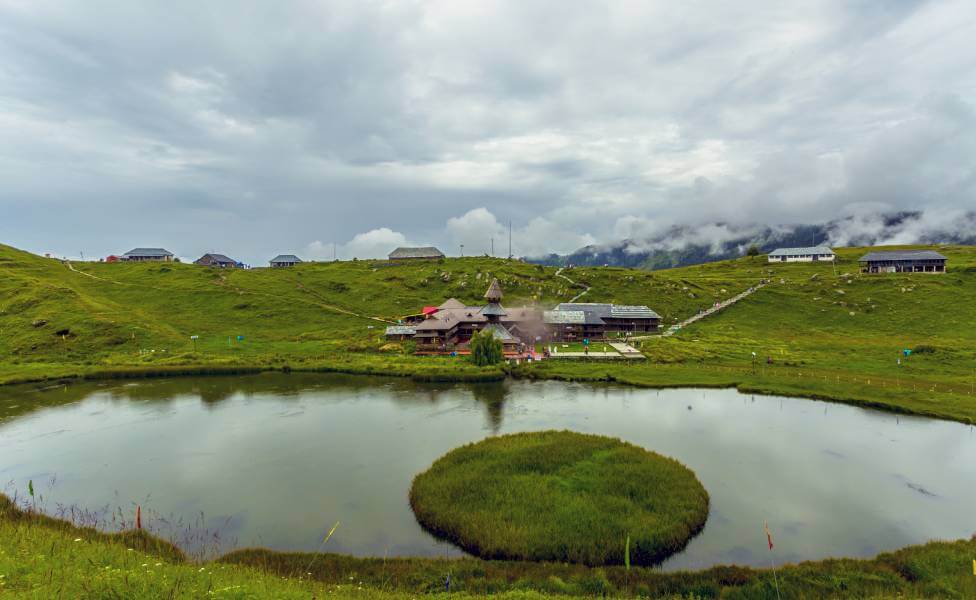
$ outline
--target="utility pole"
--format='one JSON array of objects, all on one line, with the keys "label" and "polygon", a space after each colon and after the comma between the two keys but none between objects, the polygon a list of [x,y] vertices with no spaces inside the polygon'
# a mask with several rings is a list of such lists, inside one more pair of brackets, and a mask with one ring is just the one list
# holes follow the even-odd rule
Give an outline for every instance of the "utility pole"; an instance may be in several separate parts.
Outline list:
[{"label": "utility pole", "polygon": [[494,242],[493,238],[494,237],[490,238],[490,253],[493,258],[494,256]]},{"label": "utility pole", "polygon": [[508,259],[511,260],[512,258],[512,223],[510,219],[509,224],[509,246]]},{"label": "utility pole", "polygon": [[337,259],[336,243],[334,241],[333,243],[333,261],[334,263]]}]

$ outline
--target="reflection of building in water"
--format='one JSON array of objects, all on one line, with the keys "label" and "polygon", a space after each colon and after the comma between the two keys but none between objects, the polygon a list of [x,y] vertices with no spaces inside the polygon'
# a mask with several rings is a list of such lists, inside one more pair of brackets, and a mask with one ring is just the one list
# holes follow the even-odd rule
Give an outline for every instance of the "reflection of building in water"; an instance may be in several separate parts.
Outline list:
[{"label": "reflection of building in water", "polygon": [[487,383],[473,384],[471,387],[473,397],[478,402],[484,405],[488,424],[494,434],[500,430],[503,421],[504,409],[507,398],[509,394],[506,384],[503,382]]}]

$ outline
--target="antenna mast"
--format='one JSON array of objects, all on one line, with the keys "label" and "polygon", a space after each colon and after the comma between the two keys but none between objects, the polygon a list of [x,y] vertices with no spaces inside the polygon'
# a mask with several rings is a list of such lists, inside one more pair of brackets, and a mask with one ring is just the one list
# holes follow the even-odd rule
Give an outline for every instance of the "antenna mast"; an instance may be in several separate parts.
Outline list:
[{"label": "antenna mast", "polygon": [[509,224],[509,250],[508,257],[510,261],[512,257],[512,223],[510,219]]}]

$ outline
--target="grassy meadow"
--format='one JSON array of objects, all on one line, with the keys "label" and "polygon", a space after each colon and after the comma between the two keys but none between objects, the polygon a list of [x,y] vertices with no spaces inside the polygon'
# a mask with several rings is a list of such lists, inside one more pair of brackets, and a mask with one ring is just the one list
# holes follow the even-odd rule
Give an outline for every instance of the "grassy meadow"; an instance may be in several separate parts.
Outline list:
[{"label": "grassy meadow", "polygon": [[[451,297],[478,304],[491,277],[499,277],[509,306],[535,302],[547,307],[591,288],[580,300],[646,304],[662,315],[665,327],[767,279],[772,283],[745,300],[672,336],[641,342],[649,361],[636,364],[555,361],[512,370],[518,376],[617,381],[647,386],[736,386],[745,391],[814,397],[976,423],[976,247],[938,247],[950,260],[946,275],[861,275],[855,262],[864,249],[839,249],[837,264],[768,264],[762,256],[654,272],[614,268],[573,268],[562,272],[576,283],[555,276],[555,269],[484,256],[396,266],[377,261],[304,264],[292,269],[216,270],[184,264],[74,263],[74,272],[62,263],[0,245],[0,383],[80,376],[133,376],[149,374],[231,372],[241,369],[325,370],[400,375],[434,379],[482,379],[503,377],[499,368],[478,369],[465,360],[412,356],[410,343],[386,343],[381,336],[386,323]],[[897,363],[903,349],[913,349],[912,356]],[[754,370],[750,353],[757,352],[758,366]]]},{"label": "grassy meadow", "polygon": [[[380,261],[303,264],[295,269],[223,271],[182,264],[65,264],[0,245],[0,384],[71,379],[290,370],[385,374],[436,380],[486,380],[508,376],[620,382],[643,386],[737,387],[740,391],[811,397],[976,424],[976,247],[936,247],[950,258],[946,275],[861,275],[855,262],[864,249],[838,249],[838,264],[768,264],[763,256],[655,272],[612,268],[573,268],[562,272],[576,283],[555,276],[556,269],[484,257],[392,266]],[[720,566],[700,572],[665,574],[642,568],[503,561],[357,558],[244,549],[209,563],[195,564],[142,537],[111,537],[38,517],[24,518],[0,507],[0,597],[199,597],[202,593],[222,597],[403,596],[442,591],[447,573],[452,577],[452,594],[611,595],[658,597],[770,598],[775,594],[770,571]],[[640,342],[648,361],[551,361],[529,365],[479,368],[462,359],[413,357],[411,343],[386,343],[381,333],[389,322],[450,297],[478,304],[491,277],[498,277],[506,293],[505,306],[535,302],[549,307],[591,288],[580,300],[648,305],[662,315],[665,327],[767,279],[771,283],[735,306],[670,336]],[[783,598],[976,597],[975,539],[906,548],[871,560],[836,559],[782,567],[777,578]]]},{"label": "grassy meadow", "polygon": [[243,549],[209,562],[191,562],[176,548],[143,532],[107,534],[19,509],[0,494],[0,597],[21,598],[279,598],[356,598],[390,600],[416,598],[420,594],[443,597],[450,576],[450,598],[491,598],[501,599],[614,596],[618,597],[766,599],[775,597],[777,585],[782,598],[970,598],[976,596],[976,582],[970,561],[976,553],[976,539],[953,542],[934,542],[881,555],[869,560],[833,559],[777,568],[775,583],[771,571],[728,566],[693,572],[665,573],[642,567],[611,566],[598,568],[562,563],[489,561],[474,559],[408,559],[358,558],[326,553],[282,553],[259,549]]},{"label": "grassy meadow", "polygon": [[691,537],[701,530],[709,513],[709,496],[691,470],[674,460],[612,438],[564,431],[545,431],[493,437],[452,450],[415,478],[410,493],[410,503],[420,524],[438,537],[454,542],[472,554],[486,559],[535,560],[580,563],[595,566],[610,564],[653,564],[683,549]]}]

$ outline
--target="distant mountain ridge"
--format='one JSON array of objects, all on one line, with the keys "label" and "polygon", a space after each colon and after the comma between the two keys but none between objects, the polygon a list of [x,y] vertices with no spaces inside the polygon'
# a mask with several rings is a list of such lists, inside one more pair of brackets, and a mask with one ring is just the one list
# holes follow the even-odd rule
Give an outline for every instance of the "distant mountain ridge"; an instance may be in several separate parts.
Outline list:
[{"label": "distant mountain ridge", "polygon": [[892,214],[863,217],[851,216],[816,225],[784,225],[780,226],[712,224],[701,226],[672,226],[662,233],[643,239],[628,239],[608,244],[589,245],[565,255],[554,254],[527,258],[527,262],[555,266],[617,266],[652,270],[699,264],[743,256],[754,243],[763,255],[780,247],[839,246],[866,246],[890,244],[947,244],[976,245],[976,213],[968,213],[948,226],[929,223],[922,212],[901,212]]}]

